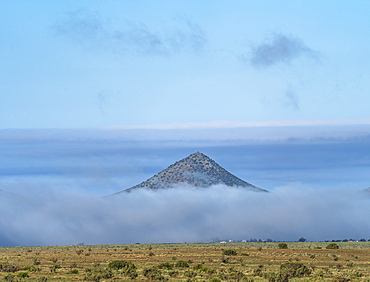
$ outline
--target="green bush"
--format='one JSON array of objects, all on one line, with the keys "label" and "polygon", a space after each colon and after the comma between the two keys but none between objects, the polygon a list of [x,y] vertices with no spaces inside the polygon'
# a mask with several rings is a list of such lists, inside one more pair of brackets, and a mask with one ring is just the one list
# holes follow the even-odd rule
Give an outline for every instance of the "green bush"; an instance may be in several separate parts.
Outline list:
[{"label": "green bush", "polygon": [[335,243],[331,243],[327,245],[326,248],[327,249],[339,249],[339,245]]},{"label": "green bush", "polygon": [[144,268],[143,273],[144,276],[149,280],[167,281],[168,279],[165,277],[164,277],[162,273],[158,268],[154,267],[149,267],[151,268]]},{"label": "green bush", "polygon": [[117,270],[123,274],[124,275],[132,279],[135,279],[138,275],[136,267],[132,262],[120,260],[114,260],[109,263],[108,266],[109,269]]},{"label": "green bush", "polygon": [[195,272],[192,270],[189,269],[185,271],[184,274],[185,277],[193,278],[197,276],[196,272]]},{"label": "green bush", "polygon": [[74,268],[70,270],[70,273],[73,274],[78,274],[79,273],[78,269]]},{"label": "green bush", "polygon": [[11,274],[7,274],[9,275],[4,276],[4,280],[7,281],[12,282],[16,282],[18,279],[14,276],[16,275]]},{"label": "green bush", "polygon": [[287,278],[296,277],[301,277],[306,276],[311,274],[312,270],[305,265],[301,263],[295,262],[288,262],[286,263],[281,264],[280,268],[280,272],[287,275],[289,277]]},{"label": "green bush", "polygon": [[49,267],[51,272],[56,272],[60,267],[61,269],[61,266],[57,264],[55,264]]},{"label": "green bush", "polygon": [[168,262],[164,262],[162,263],[161,263],[157,266],[159,269],[163,269],[172,270],[173,268],[173,264]]},{"label": "green bush", "polygon": [[19,272],[18,274],[17,272],[17,277],[21,278],[25,278],[29,277],[28,272]]},{"label": "green bush", "polygon": [[246,278],[244,274],[240,271],[233,267],[231,267],[227,269],[221,269],[219,272],[219,277],[221,280],[232,281],[238,281],[245,280]]},{"label": "green bush", "polygon": [[224,255],[234,256],[238,254],[237,253],[235,250],[229,249],[227,250],[223,250],[222,254],[223,252],[223,256]]},{"label": "green bush", "polygon": [[168,274],[170,277],[177,277],[179,273],[177,270],[172,270],[174,271],[169,271]]},{"label": "green bush", "polygon": [[184,268],[190,267],[189,266],[189,265],[187,261],[182,260],[178,260],[175,264],[175,267]]},{"label": "green bush", "polygon": [[288,249],[288,247],[286,243],[279,243],[278,246],[279,249]]},{"label": "green bush", "polygon": [[5,264],[7,263],[3,264],[2,264],[1,268],[2,272],[11,272],[13,273],[18,271],[19,269],[19,267],[15,265],[9,264]]},{"label": "green bush", "polygon": [[257,268],[253,270],[253,275],[256,276],[263,277],[263,269],[264,267],[261,263]]},{"label": "green bush", "polygon": [[285,274],[280,272],[268,272],[270,273],[266,273],[264,276],[268,281],[269,282],[287,282],[289,281],[289,277]]},{"label": "green bush", "polygon": [[269,282],[288,282],[290,278],[294,278],[295,277],[299,278],[301,277],[310,275],[312,271],[305,265],[301,263],[293,262],[289,262],[281,264],[279,272],[275,272],[265,273],[264,276]]},{"label": "green bush", "polygon": [[36,272],[41,270],[42,269],[33,265],[31,266],[27,266],[22,269],[25,270],[32,272]]},{"label": "green bush", "polygon": [[100,268],[96,268],[92,269],[88,268],[86,270],[86,275],[84,278],[85,281],[93,281],[98,282],[102,280],[103,279],[109,279],[113,277],[113,274],[111,270],[109,269]]},{"label": "green bush", "polygon": [[117,270],[128,267],[131,263],[132,264],[131,262],[120,260],[116,260],[109,262],[108,267],[109,268],[115,270]]},{"label": "green bush", "polygon": [[245,275],[240,271],[233,267],[232,267],[228,269],[228,276],[229,280],[238,281],[240,281],[244,279],[245,277]]}]

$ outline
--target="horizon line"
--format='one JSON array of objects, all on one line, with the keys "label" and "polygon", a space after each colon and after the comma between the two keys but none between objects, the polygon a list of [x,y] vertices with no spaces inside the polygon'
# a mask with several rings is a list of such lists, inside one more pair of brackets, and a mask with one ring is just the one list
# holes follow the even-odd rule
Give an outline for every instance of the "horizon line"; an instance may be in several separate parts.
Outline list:
[{"label": "horizon line", "polygon": [[170,130],[177,129],[181,130],[192,129],[216,129],[239,128],[273,127],[295,127],[326,126],[370,125],[370,117],[363,117],[365,118],[349,119],[335,119],[295,120],[278,120],[246,122],[244,121],[220,121],[198,122],[186,122],[172,123],[154,124],[132,125],[124,125],[106,126],[97,128],[95,129],[110,130],[149,129],[166,130]]}]

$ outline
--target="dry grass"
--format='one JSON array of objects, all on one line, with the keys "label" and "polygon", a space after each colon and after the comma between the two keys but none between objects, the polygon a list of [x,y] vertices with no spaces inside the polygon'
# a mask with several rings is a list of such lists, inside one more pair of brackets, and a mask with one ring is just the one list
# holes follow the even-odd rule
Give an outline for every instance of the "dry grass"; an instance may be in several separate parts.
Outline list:
[{"label": "dry grass", "polygon": [[[143,270],[153,267],[165,262],[169,263],[172,269],[158,269],[163,278],[156,278],[172,281],[209,281],[216,278],[225,281],[268,281],[270,273],[278,273],[281,264],[288,262],[298,262],[307,266],[311,271],[311,275],[300,278],[291,278],[290,281],[306,281],[310,280],[335,281],[370,281],[370,250],[368,242],[360,243],[338,243],[340,249],[325,249],[326,243],[288,243],[288,249],[278,249],[277,243],[231,243],[223,244],[219,243],[209,244],[146,244],[124,245],[81,246],[27,247],[0,248],[0,278],[6,281],[80,281],[86,279],[93,279],[93,274],[100,273],[107,270],[108,263],[115,260],[122,260],[129,261],[135,264],[138,274],[137,281],[145,281],[149,279],[143,275]],[[100,281],[127,281],[131,280],[119,271],[112,271],[113,277],[100,279]],[[176,267],[175,263],[180,260],[188,262],[189,268]],[[235,249],[238,254],[229,256],[223,254],[224,249]],[[29,277],[21,278],[19,273],[26,272]],[[98,275],[95,279],[90,281],[99,281]],[[18,270],[14,272],[5,272],[10,270]]]}]

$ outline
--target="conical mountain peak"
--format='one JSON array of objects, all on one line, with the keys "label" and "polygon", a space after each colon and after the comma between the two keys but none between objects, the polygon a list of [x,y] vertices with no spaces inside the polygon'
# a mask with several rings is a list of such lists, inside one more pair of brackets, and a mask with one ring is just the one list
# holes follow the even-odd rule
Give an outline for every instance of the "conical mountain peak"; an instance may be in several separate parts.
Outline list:
[{"label": "conical mountain peak", "polygon": [[213,185],[222,184],[228,186],[243,187],[253,191],[266,191],[240,179],[223,168],[209,157],[200,152],[195,152],[187,157],[171,165],[166,169],[162,171],[145,181],[131,188],[124,190],[126,193],[140,188],[145,188],[155,190],[172,188],[178,184],[182,184],[194,186],[200,188],[206,188]]}]

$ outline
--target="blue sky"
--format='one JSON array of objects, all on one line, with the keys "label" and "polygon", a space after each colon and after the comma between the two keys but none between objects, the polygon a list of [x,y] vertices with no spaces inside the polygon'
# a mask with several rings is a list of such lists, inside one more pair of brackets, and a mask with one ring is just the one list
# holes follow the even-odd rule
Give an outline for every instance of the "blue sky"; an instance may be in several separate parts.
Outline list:
[{"label": "blue sky", "polygon": [[282,123],[369,123],[370,118],[368,109],[370,82],[368,78],[370,54],[370,3],[365,1],[126,1],[3,1],[0,5],[0,128],[97,128],[115,126],[138,126],[198,123],[218,125],[221,121],[227,124],[246,123],[268,124],[278,121]]},{"label": "blue sky", "polygon": [[[303,236],[310,240],[368,237],[370,224],[364,215],[368,213],[368,197],[358,192],[370,186],[370,116],[369,112],[370,68],[370,1],[364,1],[127,1],[76,1],[0,1],[0,215],[0,246],[18,245],[95,244],[148,242],[194,242],[207,241],[213,238],[295,240]],[[167,190],[154,195],[147,191],[116,199],[101,197],[132,187],[196,151],[202,151],[232,173],[248,182],[272,192],[266,197],[228,187],[216,187],[196,193],[188,187]],[[333,223],[332,214],[338,215]]]}]

